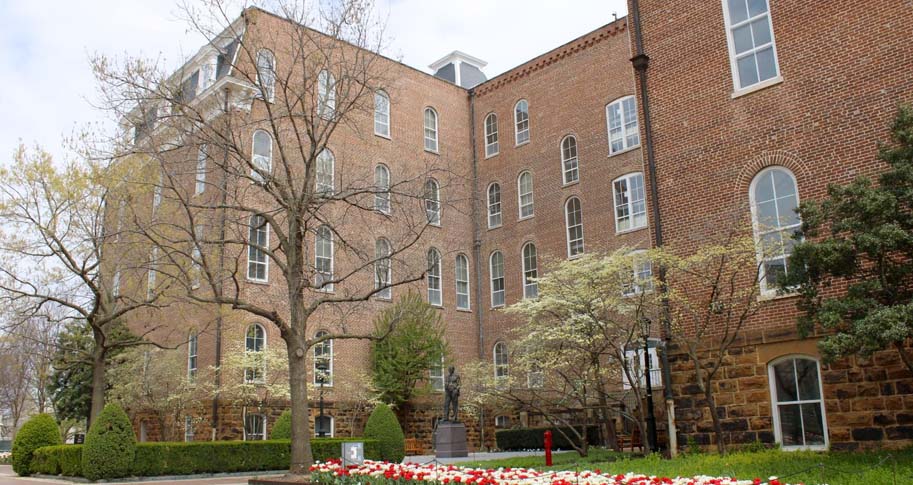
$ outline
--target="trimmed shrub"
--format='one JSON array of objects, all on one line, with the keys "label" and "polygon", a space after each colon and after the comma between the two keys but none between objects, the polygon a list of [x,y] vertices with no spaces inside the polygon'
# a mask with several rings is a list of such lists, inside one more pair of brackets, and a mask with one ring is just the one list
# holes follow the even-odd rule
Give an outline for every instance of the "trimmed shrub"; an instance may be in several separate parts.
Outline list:
[{"label": "trimmed shrub", "polygon": [[121,478],[129,475],[133,464],[136,451],[136,440],[131,423],[125,412],[118,406],[114,404],[107,404],[91,426],[86,436],[85,444],[82,451],[82,466],[83,476],[90,480]]},{"label": "trimmed shrub", "polygon": [[62,444],[60,431],[55,421],[50,415],[42,413],[34,416],[24,423],[17,434],[12,446],[12,466],[14,471],[21,476],[28,476],[31,472],[31,464],[35,450],[42,447]]},{"label": "trimmed shrub", "polygon": [[364,430],[364,434],[365,438],[378,440],[380,448],[381,459],[389,462],[398,463],[402,461],[405,456],[405,441],[404,434],[396,416],[390,408],[386,404],[382,403],[377,405],[369,417]]},{"label": "trimmed shrub", "polygon": [[[495,431],[497,448],[503,451],[544,449],[544,431],[551,430],[554,449],[572,449],[573,447],[570,441],[563,435],[559,432],[559,428],[554,427],[550,428],[542,427],[544,428],[526,428],[503,430]],[[600,434],[598,426],[589,426],[587,429],[587,439],[590,445],[600,444]],[[568,433],[572,438],[573,434]],[[560,428],[566,430],[570,428]]]},{"label": "trimmed shrub", "polygon": [[31,467],[32,473],[37,473],[51,475],[78,476],[82,475],[81,459],[82,453],[82,445],[56,445],[54,446],[48,446],[37,449],[34,453]]},{"label": "trimmed shrub", "polygon": [[290,440],[291,436],[291,410],[286,410],[281,414],[273,424],[269,437],[272,440],[278,440],[282,439],[286,440]]}]

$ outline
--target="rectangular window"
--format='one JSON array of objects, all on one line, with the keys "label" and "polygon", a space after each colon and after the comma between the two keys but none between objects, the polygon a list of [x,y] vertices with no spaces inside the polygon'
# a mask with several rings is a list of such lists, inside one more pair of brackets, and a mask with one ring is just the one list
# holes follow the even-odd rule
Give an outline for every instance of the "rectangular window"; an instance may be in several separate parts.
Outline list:
[{"label": "rectangular window", "polygon": [[440,364],[433,365],[429,371],[429,378],[432,390],[436,392],[444,392],[444,361],[442,356]]},{"label": "rectangular window", "polygon": [[147,277],[147,294],[146,296],[147,300],[151,300],[155,296],[156,282],[156,268],[158,252],[158,248],[154,246],[150,255],[150,266],[148,270]]},{"label": "rectangular window", "polygon": [[190,442],[194,440],[194,433],[193,420],[192,416],[185,416],[185,420],[184,441],[186,442]]},{"label": "rectangular window", "polygon": [[265,428],[266,420],[265,416],[258,414],[247,414],[245,417],[245,435],[244,437],[246,441],[262,440],[266,439]]},{"label": "rectangular window", "polygon": [[616,179],[613,183],[615,206],[616,232],[622,232],[647,226],[644,182],[642,173],[635,173]]},{"label": "rectangular window", "polygon": [[[630,349],[625,352],[625,356],[629,373],[634,380],[643,389],[646,385],[646,380],[645,375],[646,363],[644,359],[644,350],[642,347],[637,349]],[[655,343],[651,342],[648,352],[650,359],[650,373],[651,387],[654,389],[662,387],[662,378],[659,360]],[[627,374],[623,372],[622,377],[623,390],[631,389],[632,386]]]},{"label": "rectangular window", "polygon": [[207,145],[201,145],[198,152],[196,172],[195,195],[201,194],[205,191],[206,185],[206,173],[207,167],[206,167],[208,155],[207,154]]},{"label": "rectangular window", "polygon": [[624,151],[639,146],[639,133],[636,102],[634,96],[629,96],[613,102],[606,107],[609,139],[610,155]]},{"label": "rectangular window", "polygon": [[390,101],[388,96],[383,91],[376,91],[375,96],[374,129],[376,135],[388,138],[390,137]]},{"label": "rectangular window", "polygon": [[197,372],[198,344],[198,336],[196,333],[192,333],[188,342],[188,378],[191,382],[195,379]]},{"label": "rectangular window", "polygon": [[456,259],[455,277],[456,279],[455,285],[456,289],[456,305],[458,309],[466,310],[470,310],[470,296],[469,279],[468,258],[462,255],[458,255]]},{"label": "rectangular window", "polygon": [[194,228],[194,240],[192,241],[193,247],[191,253],[191,288],[195,289],[200,288],[202,276],[202,257],[200,248],[203,243],[203,225],[196,225]]},{"label": "rectangular window", "polygon": [[636,253],[643,253],[644,251],[634,251],[632,279],[626,283],[622,293],[626,296],[630,296],[653,291],[654,288],[652,270],[652,261],[644,257],[638,257]]},{"label": "rectangular window", "polygon": [[269,236],[268,235],[268,225],[264,217],[259,215],[251,216],[250,220],[248,254],[248,270],[247,277],[251,280],[265,282],[268,278],[268,262],[266,253],[262,248],[268,247]]},{"label": "rectangular window", "polygon": [[504,275],[503,256],[499,251],[492,254],[490,262],[491,290],[491,303],[492,307],[502,307],[505,303],[505,286]]},{"label": "rectangular window", "polygon": [[724,18],[727,30],[727,36],[733,80],[736,91],[743,90],[779,77],[779,70],[768,0],[724,0]]}]

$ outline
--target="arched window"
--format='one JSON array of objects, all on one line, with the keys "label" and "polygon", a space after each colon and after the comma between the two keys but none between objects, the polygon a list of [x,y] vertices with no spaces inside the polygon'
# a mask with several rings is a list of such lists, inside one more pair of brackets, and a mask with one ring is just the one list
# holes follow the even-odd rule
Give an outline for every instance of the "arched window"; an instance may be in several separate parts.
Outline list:
[{"label": "arched window", "polygon": [[[314,345],[313,374],[314,378],[313,383],[316,385],[333,386],[333,339],[328,339]],[[318,331],[315,335],[315,339],[319,339],[329,334],[325,331]]]},{"label": "arched window", "polygon": [[424,194],[426,214],[428,222],[433,225],[440,225],[441,221],[440,187],[438,182],[434,178],[429,178],[425,184]]},{"label": "arched window", "polygon": [[276,72],[275,67],[275,61],[273,53],[267,49],[260,49],[257,54],[257,81],[260,87],[262,98],[268,101],[274,100]]},{"label": "arched window", "polygon": [[250,280],[262,282],[268,281],[268,258],[264,248],[269,248],[269,226],[264,216],[260,215],[252,215],[249,220],[248,268],[247,277]]},{"label": "arched window", "polygon": [[431,248],[427,254],[427,274],[428,296],[428,300],[431,305],[438,306],[442,306],[441,273],[441,255],[435,248]]},{"label": "arched window", "polygon": [[272,137],[265,130],[256,130],[253,135],[252,164],[251,176],[254,181],[261,182],[265,181],[271,173]]},{"label": "arched window", "polygon": [[208,159],[207,150],[207,145],[204,144],[199,147],[197,155],[197,164],[195,178],[195,195],[201,194],[205,191],[206,185],[207,157]]},{"label": "arched window", "polygon": [[324,414],[323,416],[319,415],[315,417],[315,422],[314,429],[316,437],[334,437],[335,427],[334,417]]},{"label": "arched window", "polygon": [[523,219],[534,215],[533,182],[533,178],[530,172],[524,170],[518,177],[518,196],[519,218]]},{"label": "arched window", "polygon": [[799,200],[796,182],[792,173],[784,167],[770,167],[758,173],[750,185],[750,199],[752,211],[754,232],[759,248],[759,261],[761,265],[761,290],[768,294],[777,291],[777,280],[788,272],[788,260],[795,242],[794,237],[802,223],[795,211],[799,204]]},{"label": "arched window", "polygon": [[258,383],[263,382],[264,376],[264,368],[265,364],[262,355],[266,348],[266,340],[264,328],[258,324],[252,324],[247,329],[245,339],[245,346],[246,358],[248,362],[244,370],[244,378],[246,383]]},{"label": "arched window", "polygon": [[374,132],[376,135],[388,138],[390,137],[390,100],[388,95],[382,90],[375,91],[374,102]]},{"label": "arched window", "polygon": [[265,440],[267,436],[266,431],[266,416],[262,414],[249,413],[244,416],[244,440],[249,441]]},{"label": "arched window", "polygon": [[491,300],[492,307],[503,307],[505,302],[504,260],[501,251],[494,251],[490,257]]},{"label": "arched window", "polygon": [[487,192],[488,208],[488,227],[493,228],[501,226],[502,222],[501,205],[501,194],[500,185],[497,183],[492,183],[488,188]]},{"label": "arched window", "polygon": [[456,305],[458,309],[466,310],[470,310],[470,294],[469,271],[469,265],[468,258],[462,254],[457,254],[455,262],[455,277],[456,299]]},{"label": "arched window", "polygon": [[524,292],[524,298],[536,298],[538,295],[538,286],[536,278],[538,278],[537,261],[537,251],[536,246],[532,243],[528,243],[523,246],[522,253],[523,272]]},{"label": "arched window", "polygon": [[577,142],[576,137],[569,135],[562,140],[561,145],[562,168],[563,178],[563,183],[568,184],[579,181],[579,169],[577,149]]},{"label": "arched window", "polygon": [[195,331],[191,331],[189,335],[188,344],[188,378],[191,382],[195,379],[197,372],[198,344],[198,335]]},{"label": "arched window", "polygon": [[565,209],[567,237],[567,249],[569,258],[582,254],[584,251],[584,241],[582,217],[582,213],[580,200],[576,197],[572,197],[567,200]]},{"label": "arched window", "polygon": [[318,77],[318,114],[322,117],[327,118],[331,118],[335,115],[336,99],[336,81],[334,76],[328,71],[324,69],[319,72]]},{"label": "arched window", "polygon": [[623,176],[613,181],[613,187],[615,211],[616,233],[623,232],[647,226],[645,194],[643,175],[639,172]]},{"label": "arched window", "polygon": [[375,190],[374,209],[379,212],[389,214],[391,209],[390,202],[390,175],[389,170],[385,165],[379,164],[375,166],[374,174]]},{"label": "arched window", "polygon": [[509,371],[508,352],[506,343],[502,342],[499,342],[495,344],[493,351],[494,374],[496,380],[501,381],[506,380],[509,375]]},{"label": "arched window", "polygon": [[515,126],[515,144],[520,145],[529,141],[530,137],[529,128],[529,115],[528,102],[525,100],[519,100],[515,106],[514,114]]},{"label": "arched window", "polygon": [[317,157],[316,162],[315,189],[318,194],[327,195],[333,194],[334,190],[334,181],[335,157],[329,149],[324,148]]},{"label": "arched window", "polygon": [[427,106],[424,111],[424,150],[436,153],[438,152],[438,116],[435,110]]},{"label": "arched window", "polygon": [[328,226],[324,225],[318,228],[316,232],[315,243],[315,262],[316,276],[315,285],[318,290],[328,292],[333,291],[334,247],[333,233]]},{"label": "arched window", "polygon": [[378,298],[388,299],[392,298],[392,271],[391,250],[390,243],[384,238],[376,239],[375,248],[375,289],[379,290],[376,294]]},{"label": "arched window", "polygon": [[773,361],[769,366],[769,377],[771,389],[771,399],[774,406],[774,425],[776,441],[785,449],[826,449],[828,441],[825,414],[823,403],[819,364],[815,359],[803,356],[790,356]]},{"label": "arched window", "polygon": [[610,155],[617,153],[636,147],[640,145],[636,101],[634,96],[628,96],[613,102],[606,106]]},{"label": "arched window", "polygon": [[490,113],[485,119],[484,125],[485,135],[485,152],[486,158],[499,154],[498,122],[496,113]]}]

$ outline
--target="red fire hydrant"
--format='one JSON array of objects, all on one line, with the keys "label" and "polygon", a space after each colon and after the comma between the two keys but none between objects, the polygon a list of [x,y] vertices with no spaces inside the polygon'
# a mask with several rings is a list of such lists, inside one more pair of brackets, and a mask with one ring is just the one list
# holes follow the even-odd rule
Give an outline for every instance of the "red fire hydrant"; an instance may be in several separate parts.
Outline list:
[{"label": "red fire hydrant", "polygon": [[545,466],[552,466],[552,434],[550,430],[546,430],[544,433],[545,458]]}]

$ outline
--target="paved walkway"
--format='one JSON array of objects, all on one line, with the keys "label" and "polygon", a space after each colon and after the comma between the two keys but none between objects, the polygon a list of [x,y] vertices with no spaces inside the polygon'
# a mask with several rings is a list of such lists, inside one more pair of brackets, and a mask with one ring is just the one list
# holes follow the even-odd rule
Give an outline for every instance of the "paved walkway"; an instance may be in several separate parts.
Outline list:
[{"label": "paved walkway", "polygon": [[[467,462],[483,461],[501,459],[531,456],[543,456],[543,465],[544,463],[544,451],[518,451],[516,452],[495,452],[497,453],[485,452],[469,453],[468,457],[454,458],[445,458],[437,459],[438,463],[449,464]],[[422,455],[418,456],[410,456],[405,458],[404,462],[421,463],[427,463],[435,460],[435,455]]]}]

